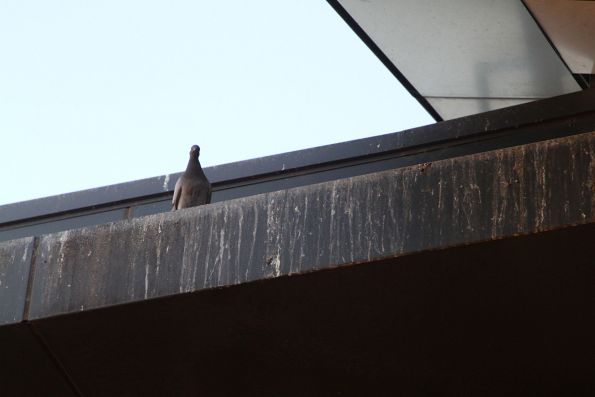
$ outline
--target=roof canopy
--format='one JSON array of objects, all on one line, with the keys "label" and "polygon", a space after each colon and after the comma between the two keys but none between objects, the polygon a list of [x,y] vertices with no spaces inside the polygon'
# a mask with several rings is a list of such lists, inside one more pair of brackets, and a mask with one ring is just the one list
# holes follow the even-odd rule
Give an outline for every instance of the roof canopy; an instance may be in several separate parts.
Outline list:
[{"label": "roof canopy", "polygon": [[445,1],[421,0],[329,0],[335,8],[422,104],[438,119],[450,119],[577,91],[588,85],[580,74],[593,74],[595,54],[595,24],[591,23],[595,16],[595,1],[554,1],[528,0],[526,6],[521,0],[480,1],[474,0],[453,0]]}]

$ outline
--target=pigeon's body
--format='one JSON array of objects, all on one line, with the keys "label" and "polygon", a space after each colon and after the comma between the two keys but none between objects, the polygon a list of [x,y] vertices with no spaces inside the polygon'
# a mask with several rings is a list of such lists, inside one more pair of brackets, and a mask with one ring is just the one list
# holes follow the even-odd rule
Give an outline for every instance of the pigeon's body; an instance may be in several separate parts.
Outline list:
[{"label": "pigeon's body", "polygon": [[206,204],[209,204],[211,200],[211,185],[204,173],[198,160],[199,150],[198,146],[194,145],[191,149],[190,156],[187,167],[185,171],[176,182],[172,203],[172,211],[179,209]]}]

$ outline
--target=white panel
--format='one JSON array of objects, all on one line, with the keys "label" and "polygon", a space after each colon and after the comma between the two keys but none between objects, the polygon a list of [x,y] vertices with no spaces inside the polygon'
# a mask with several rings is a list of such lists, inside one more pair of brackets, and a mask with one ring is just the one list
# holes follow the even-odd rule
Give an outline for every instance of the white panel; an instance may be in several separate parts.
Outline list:
[{"label": "white panel", "polygon": [[420,93],[425,96],[448,97],[511,98],[544,98],[580,90],[579,86],[543,34],[527,10],[519,0],[339,0],[341,4]]},{"label": "white panel", "polygon": [[431,98],[426,98],[435,110],[446,120],[470,115],[498,109],[522,104],[532,101],[531,99],[497,99],[475,98],[440,98],[435,97]]}]

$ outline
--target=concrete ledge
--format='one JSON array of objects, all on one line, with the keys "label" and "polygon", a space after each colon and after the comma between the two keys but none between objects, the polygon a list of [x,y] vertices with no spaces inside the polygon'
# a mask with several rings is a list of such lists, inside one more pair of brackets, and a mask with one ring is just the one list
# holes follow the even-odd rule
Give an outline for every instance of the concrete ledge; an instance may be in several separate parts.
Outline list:
[{"label": "concrete ledge", "polygon": [[258,280],[395,257],[416,252],[556,229],[564,226],[593,223],[595,210],[593,193],[595,132],[564,138],[335,181],[229,201],[191,209],[47,235],[40,238],[32,290],[29,318],[34,319]]},{"label": "concrete ledge", "polygon": [[0,243],[0,325],[4,325],[21,322],[23,319],[23,315],[25,306],[28,280],[30,269],[31,256],[33,251],[33,238],[24,238]]}]

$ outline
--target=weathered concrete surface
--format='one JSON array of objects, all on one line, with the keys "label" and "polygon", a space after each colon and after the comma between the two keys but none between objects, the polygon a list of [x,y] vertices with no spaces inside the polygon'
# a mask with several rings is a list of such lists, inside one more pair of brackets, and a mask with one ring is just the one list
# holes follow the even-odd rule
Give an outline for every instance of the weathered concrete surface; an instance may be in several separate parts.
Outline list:
[{"label": "weathered concrete surface", "polygon": [[594,222],[595,206],[593,191],[595,132],[432,163],[266,194],[137,219],[41,236],[32,292],[30,318],[36,319],[60,314],[291,274],[394,257],[411,253]]},{"label": "weathered concrete surface", "polygon": [[259,214],[264,197],[255,197],[215,205],[199,207],[137,219],[43,236],[39,245],[39,262],[34,280],[30,318],[36,318],[62,313],[151,298],[212,287],[238,283],[262,277],[265,266],[264,242],[266,218]]},{"label": "weathered concrete surface", "polygon": [[0,243],[0,325],[22,322],[26,298],[28,278],[29,277],[31,257],[33,250],[33,238],[24,238]]}]

